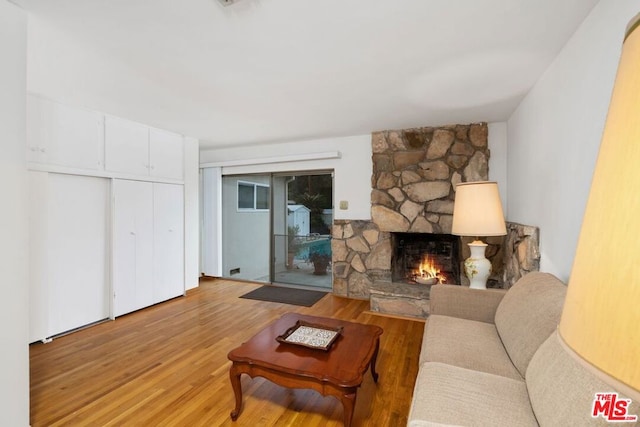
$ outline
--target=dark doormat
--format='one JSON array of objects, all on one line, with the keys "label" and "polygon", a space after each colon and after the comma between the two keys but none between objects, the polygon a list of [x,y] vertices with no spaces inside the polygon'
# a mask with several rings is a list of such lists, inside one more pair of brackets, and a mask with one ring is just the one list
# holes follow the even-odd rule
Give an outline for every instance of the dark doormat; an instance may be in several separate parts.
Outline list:
[{"label": "dark doormat", "polygon": [[275,286],[263,286],[239,297],[241,298],[250,299],[282,303],[294,305],[310,307],[326,295],[326,292],[314,291],[291,288]]}]

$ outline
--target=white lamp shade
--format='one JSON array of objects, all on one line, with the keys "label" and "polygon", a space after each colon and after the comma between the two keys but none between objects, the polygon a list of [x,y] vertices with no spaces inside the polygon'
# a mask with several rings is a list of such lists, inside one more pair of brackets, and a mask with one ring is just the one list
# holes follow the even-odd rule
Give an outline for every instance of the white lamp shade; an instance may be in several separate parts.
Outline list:
[{"label": "white lamp shade", "polygon": [[462,236],[498,236],[506,234],[506,227],[498,187],[496,182],[486,181],[461,183],[456,186],[456,191],[454,207],[452,230],[452,234]]}]

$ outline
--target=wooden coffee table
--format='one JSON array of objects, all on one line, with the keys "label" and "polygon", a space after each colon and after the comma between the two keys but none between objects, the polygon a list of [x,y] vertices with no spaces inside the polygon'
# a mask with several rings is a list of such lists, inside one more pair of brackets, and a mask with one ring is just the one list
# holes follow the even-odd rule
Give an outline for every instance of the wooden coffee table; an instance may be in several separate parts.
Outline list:
[{"label": "wooden coffee table", "polygon": [[[380,327],[327,318],[288,313],[269,325],[245,343],[228,353],[228,358],[233,362],[230,371],[230,379],[235,394],[236,404],[230,418],[235,421],[239,416],[242,406],[241,374],[246,374],[252,377],[261,376],[283,387],[313,389],[324,395],[334,396],[342,402],[344,409],[344,425],[350,427],[355,405],[357,391],[369,366],[375,383],[379,376],[374,370],[379,347],[379,338],[383,331]],[[343,327],[341,334],[328,351],[275,341],[276,337],[281,335],[289,328],[295,325],[298,320],[334,327]]]}]

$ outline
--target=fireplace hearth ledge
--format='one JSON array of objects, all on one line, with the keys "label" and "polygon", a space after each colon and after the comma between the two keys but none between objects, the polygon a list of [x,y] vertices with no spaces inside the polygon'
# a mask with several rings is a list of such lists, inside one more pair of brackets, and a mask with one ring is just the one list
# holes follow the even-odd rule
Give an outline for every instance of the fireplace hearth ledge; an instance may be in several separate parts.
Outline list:
[{"label": "fireplace hearth ledge", "polygon": [[408,284],[406,283],[375,281],[370,288],[370,310],[379,313],[396,315],[400,314],[404,316],[426,319],[429,315],[430,295],[431,285]]}]

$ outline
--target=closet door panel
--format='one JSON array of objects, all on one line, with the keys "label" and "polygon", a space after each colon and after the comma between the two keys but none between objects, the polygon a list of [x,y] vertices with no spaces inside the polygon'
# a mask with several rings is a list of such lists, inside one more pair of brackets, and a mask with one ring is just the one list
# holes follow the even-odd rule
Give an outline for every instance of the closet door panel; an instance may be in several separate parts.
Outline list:
[{"label": "closet door panel", "polygon": [[47,220],[48,239],[47,264],[49,296],[49,335],[53,335],[80,327],[109,317],[109,290],[107,278],[108,216],[109,183],[108,179],[57,174],[49,174]]},{"label": "closet door panel", "polygon": [[154,281],[154,299],[156,303],[184,294],[184,218],[183,185],[177,185],[154,183],[154,263],[153,273]]},{"label": "closet door panel", "polygon": [[112,259],[114,298],[114,315],[118,316],[153,304],[153,285],[152,281],[153,251],[153,184],[146,182],[119,180],[113,180],[113,244]]}]

